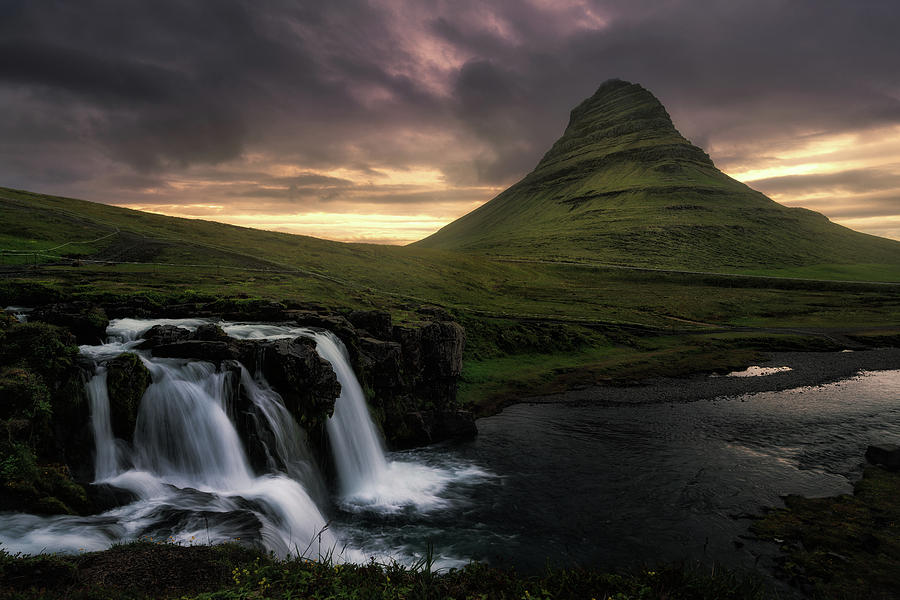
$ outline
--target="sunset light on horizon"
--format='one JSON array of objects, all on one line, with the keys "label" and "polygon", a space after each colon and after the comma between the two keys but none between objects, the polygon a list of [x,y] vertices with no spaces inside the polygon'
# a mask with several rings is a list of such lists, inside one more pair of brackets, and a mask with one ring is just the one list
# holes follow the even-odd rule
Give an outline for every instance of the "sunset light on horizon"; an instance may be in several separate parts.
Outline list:
[{"label": "sunset light on horizon", "polygon": [[403,244],[420,239],[484,203],[527,174],[565,129],[570,110],[611,77],[639,83],[659,98],[684,136],[708,152],[721,170],[783,204],[820,211],[836,223],[877,235],[900,239],[900,78],[895,63],[898,16],[889,3],[730,3],[701,10],[689,1],[640,4],[579,0],[506,4],[384,1],[333,3],[310,11],[296,3],[199,3],[156,10],[143,3],[121,3],[112,11],[101,1],[62,5],[49,12],[38,3],[13,2],[0,12],[0,103],[7,118],[0,122],[0,185],[154,212],[344,241]]}]

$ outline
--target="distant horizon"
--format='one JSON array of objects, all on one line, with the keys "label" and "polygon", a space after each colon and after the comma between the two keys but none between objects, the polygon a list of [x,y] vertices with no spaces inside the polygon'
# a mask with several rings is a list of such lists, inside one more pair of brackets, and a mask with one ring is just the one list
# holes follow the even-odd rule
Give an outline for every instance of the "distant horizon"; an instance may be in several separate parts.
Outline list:
[{"label": "distant horizon", "polygon": [[135,0],[110,4],[97,0],[55,6],[17,0],[0,6],[0,106],[7,118],[0,122],[0,184],[165,214],[350,242],[406,244],[423,238],[489,200],[528,173],[564,130],[570,110],[608,79],[619,78],[641,84],[661,100],[681,133],[711,156],[719,169],[786,206],[810,208],[851,229],[900,241],[900,77],[894,63],[900,52],[900,6],[890,1],[760,3],[743,0],[700,9],[690,0],[636,5],[603,0],[533,1],[526,3],[358,0],[307,7],[289,1],[254,5],[235,0],[151,6]]}]

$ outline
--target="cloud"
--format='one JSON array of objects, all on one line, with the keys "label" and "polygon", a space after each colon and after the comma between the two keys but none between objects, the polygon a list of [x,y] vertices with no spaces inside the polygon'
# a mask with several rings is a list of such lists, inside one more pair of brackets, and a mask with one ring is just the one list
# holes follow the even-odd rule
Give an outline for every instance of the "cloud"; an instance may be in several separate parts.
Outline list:
[{"label": "cloud", "polygon": [[[622,1],[338,0],[326,3],[232,0],[85,1],[80,2],[9,0],[0,9],[0,184],[132,205],[252,207],[263,199],[281,211],[341,205],[341,209],[391,206],[398,215],[468,209],[528,172],[564,129],[570,110],[607,78],[618,77],[642,83],[664,102],[680,130],[730,173],[756,173],[753,184],[787,202],[827,192],[853,199],[840,210],[863,215],[880,204],[866,193],[900,188],[900,181],[886,163],[900,163],[900,149],[861,142],[844,147],[826,170],[764,174],[775,166],[808,165],[815,141],[879,131],[882,138],[900,124],[900,72],[895,65],[900,49],[900,9],[893,0],[853,3],[836,0]],[[379,174],[385,173],[438,173],[412,186]]]},{"label": "cloud", "polygon": [[855,169],[851,170],[818,174],[802,175],[793,175],[754,180],[752,186],[767,193],[776,194],[804,192],[808,193],[825,191],[836,192],[864,193],[873,191],[898,188],[900,183],[900,164],[895,171],[890,171],[876,168],[868,169]]}]

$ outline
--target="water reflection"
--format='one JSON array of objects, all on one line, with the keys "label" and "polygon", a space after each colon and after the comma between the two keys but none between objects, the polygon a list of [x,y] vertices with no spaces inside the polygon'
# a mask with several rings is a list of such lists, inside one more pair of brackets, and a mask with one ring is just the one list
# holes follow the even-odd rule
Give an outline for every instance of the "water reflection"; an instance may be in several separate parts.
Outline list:
[{"label": "water reflection", "polygon": [[692,558],[753,568],[761,551],[772,547],[746,539],[748,515],[779,504],[784,494],[820,496],[851,492],[851,481],[860,475],[865,447],[876,441],[900,443],[900,371],[881,371],[828,385],[695,402],[600,406],[541,403],[514,405],[497,416],[480,420],[478,439],[457,449],[425,449],[417,455],[442,454],[478,464],[503,476],[459,492],[468,501],[439,515],[409,515],[389,534],[384,521],[365,523],[386,544],[430,539],[455,555],[514,565],[526,570],[543,568],[547,562],[591,564],[611,567]]}]

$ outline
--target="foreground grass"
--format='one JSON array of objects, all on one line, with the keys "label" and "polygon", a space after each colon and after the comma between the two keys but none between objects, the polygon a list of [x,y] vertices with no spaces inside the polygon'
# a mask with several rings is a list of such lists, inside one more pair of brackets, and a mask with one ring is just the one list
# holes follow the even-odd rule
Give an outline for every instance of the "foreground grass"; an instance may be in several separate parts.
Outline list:
[{"label": "foreground grass", "polygon": [[612,574],[583,568],[549,569],[538,575],[526,577],[478,563],[444,572],[434,572],[427,557],[411,567],[373,562],[361,565],[295,559],[282,561],[236,545],[183,547],[175,545],[140,542],[76,556],[45,555],[23,558],[0,553],[0,597],[13,599],[64,598],[92,599],[121,598],[187,598],[208,599],[267,598],[432,600],[457,599],[583,599],[756,600],[767,597],[759,580],[729,571],[692,565],[672,565]]},{"label": "foreground grass", "polygon": [[856,484],[853,495],[813,499],[790,495],[785,500],[786,508],[773,511],[752,526],[752,531],[761,537],[779,542],[784,554],[780,569],[783,576],[812,597],[820,599],[851,599],[886,600],[900,598],[900,473],[892,473],[878,467],[868,467],[861,481]]}]

